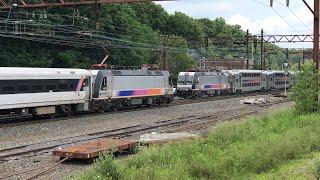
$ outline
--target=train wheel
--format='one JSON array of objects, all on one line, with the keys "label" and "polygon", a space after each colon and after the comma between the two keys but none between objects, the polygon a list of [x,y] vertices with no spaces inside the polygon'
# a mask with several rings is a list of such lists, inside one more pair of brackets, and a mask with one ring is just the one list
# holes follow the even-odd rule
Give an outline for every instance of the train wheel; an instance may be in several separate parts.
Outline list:
[{"label": "train wheel", "polygon": [[49,114],[48,117],[50,119],[54,119],[56,116],[56,114]]},{"label": "train wheel", "polygon": [[161,99],[159,99],[158,103],[159,107],[163,107],[165,103],[165,101],[162,97]]},{"label": "train wheel", "polygon": [[119,107],[119,103],[114,103],[113,105],[113,109],[112,107],[113,111],[116,111],[114,112],[118,111]]},{"label": "train wheel", "polygon": [[104,113],[105,111],[104,107],[100,107],[98,111],[100,113]]}]

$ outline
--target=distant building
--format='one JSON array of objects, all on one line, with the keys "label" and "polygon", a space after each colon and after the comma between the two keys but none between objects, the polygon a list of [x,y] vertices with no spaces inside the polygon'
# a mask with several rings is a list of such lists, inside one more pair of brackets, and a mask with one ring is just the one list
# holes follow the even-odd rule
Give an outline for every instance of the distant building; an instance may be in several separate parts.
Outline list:
[{"label": "distant building", "polygon": [[[197,62],[197,69],[202,70],[222,70],[239,69],[247,69],[247,61],[245,60],[200,60],[198,61]],[[254,62],[251,60],[249,60],[249,69],[253,69]]]}]

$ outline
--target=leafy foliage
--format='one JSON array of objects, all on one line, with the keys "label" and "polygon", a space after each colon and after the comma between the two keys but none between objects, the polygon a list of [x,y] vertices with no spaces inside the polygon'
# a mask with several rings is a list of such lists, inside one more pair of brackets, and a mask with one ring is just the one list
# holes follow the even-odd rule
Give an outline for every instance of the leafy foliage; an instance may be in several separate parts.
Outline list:
[{"label": "leafy foliage", "polygon": [[319,73],[316,73],[315,65],[310,61],[309,61],[303,65],[302,68],[301,72],[298,73],[296,79],[297,77],[296,82],[293,88],[293,92],[292,97],[295,102],[295,108],[296,112],[301,114],[304,113],[311,113],[317,111],[319,111],[320,105],[318,101],[318,89],[319,91],[318,83],[319,77],[320,79]]},{"label": "leafy foliage", "polygon": [[[110,52],[109,63],[118,66],[140,66],[141,64],[152,63],[161,64],[161,57],[163,34],[169,34],[169,58],[171,70],[176,76],[176,72],[188,70],[193,65],[196,58],[205,57],[208,59],[220,59],[245,58],[245,47],[241,45],[232,44],[245,34],[238,25],[228,25],[224,19],[220,17],[212,20],[206,18],[200,19],[194,19],[182,13],[178,12],[171,14],[167,13],[161,6],[154,3],[138,3],[136,4],[110,4],[101,6],[100,15],[100,31],[108,33],[108,37],[113,44],[107,49]],[[0,52],[1,66],[21,66],[44,67],[62,67],[89,68],[91,64],[98,63],[102,60],[105,55],[103,49],[77,49],[63,46],[44,44],[40,44],[35,42],[4,38],[0,38],[1,45]],[[64,25],[73,25],[93,29],[95,28],[95,17],[91,7],[79,7],[79,14],[82,18],[74,18],[74,8],[54,9],[47,10],[48,17],[46,20],[37,18],[35,20],[45,23]],[[281,49],[274,45],[267,44],[268,48],[276,49],[278,54],[268,57],[272,60],[270,67],[278,67],[282,63],[283,57]],[[208,47],[204,47],[204,36],[225,40],[227,44],[218,44],[214,42],[210,42]],[[259,53],[255,53],[254,57],[259,64]],[[140,46],[144,43],[144,49]],[[259,52],[259,46],[256,51]]]}]

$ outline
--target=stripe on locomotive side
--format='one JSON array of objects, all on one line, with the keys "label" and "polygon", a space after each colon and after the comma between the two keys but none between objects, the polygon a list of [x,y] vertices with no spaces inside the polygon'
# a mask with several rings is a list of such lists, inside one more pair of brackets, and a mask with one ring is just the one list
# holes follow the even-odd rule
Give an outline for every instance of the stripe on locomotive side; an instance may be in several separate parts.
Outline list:
[{"label": "stripe on locomotive side", "polygon": [[164,90],[160,88],[156,88],[152,89],[140,89],[128,90],[116,91],[116,96],[124,97],[128,97],[131,96],[129,97],[140,96],[151,96],[164,95]]},{"label": "stripe on locomotive side", "polygon": [[81,77],[77,85],[76,90],[78,93],[80,91],[83,85],[84,79],[85,78]]},{"label": "stripe on locomotive side", "polygon": [[203,87],[203,89],[226,89],[227,85],[225,84],[204,84]]}]

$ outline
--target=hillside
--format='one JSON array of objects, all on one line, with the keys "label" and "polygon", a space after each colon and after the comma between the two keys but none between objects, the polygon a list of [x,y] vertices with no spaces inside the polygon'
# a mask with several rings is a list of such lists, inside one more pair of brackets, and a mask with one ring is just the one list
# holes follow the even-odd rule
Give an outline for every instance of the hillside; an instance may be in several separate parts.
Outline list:
[{"label": "hillside", "polygon": [[[214,20],[206,19],[194,19],[182,13],[169,14],[159,5],[152,3],[141,3],[139,4],[120,4],[104,5],[101,7],[100,24],[100,31],[108,34],[108,38],[112,44],[107,48],[111,55],[109,61],[110,64],[121,66],[139,66],[146,63],[154,63],[159,64],[161,54],[163,37],[164,33],[169,35],[169,58],[171,71],[176,74],[180,71],[186,70],[192,66],[197,58],[204,57],[208,59],[245,59],[245,45],[232,44],[245,34],[238,25],[228,25],[224,19],[219,17]],[[90,65],[101,61],[104,56],[102,48],[98,49],[87,49],[54,45],[16,39],[0,38],[1,45],[0,54],[1,66],[23,66],[46,67],[71,67],[88,68]],[[51,9],[46,12],[49,18],[45,20],[37,19],[43,23],[50,24],[68,25],[73,24],[80,27],[94,29],[95,25],[92,7],[83,7],[78,9]],[[270,61],[270,67],[278,68],[285,56],[277,46],[270,44],[266,44],[267,48],[275,50],[276,54],[272,54],[267,57]],[[213,37],[216,39],[223,39],[225,43],[221,44],[211,41],[205,47],[205,37]],[[259,63],[259,45],[256,50],[255,58],[257,63]],[[35,13],[36,18],[44,12],[39,10]],[[8,17],[2,11],[2,17]],[[19,17],[24,17],[23,11]],[[77,16],[72,16],[77,12]]]}]

